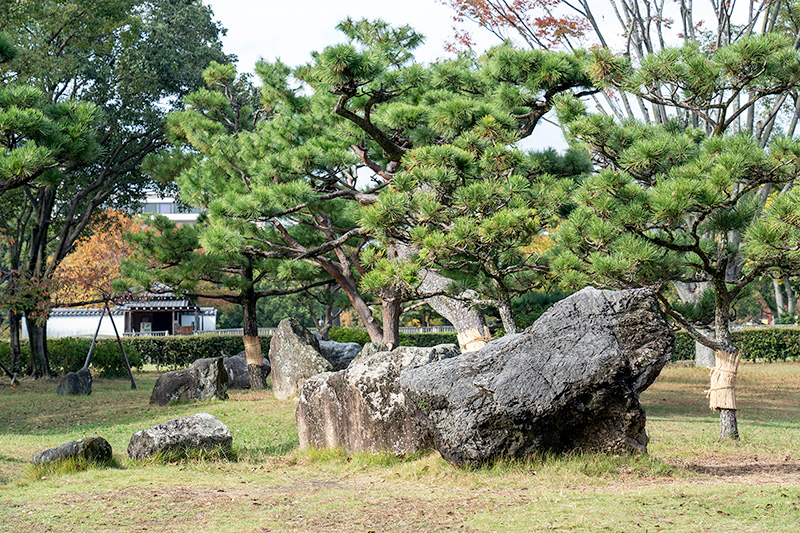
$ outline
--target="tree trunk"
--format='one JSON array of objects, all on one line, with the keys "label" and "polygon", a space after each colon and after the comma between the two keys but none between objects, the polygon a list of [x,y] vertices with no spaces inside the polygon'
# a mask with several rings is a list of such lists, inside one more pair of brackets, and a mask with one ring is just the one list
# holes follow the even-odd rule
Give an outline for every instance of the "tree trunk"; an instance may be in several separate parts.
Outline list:
[{"label": "tree trunk", "polygon": [[[479,309],[473,308],[469,302],[446,297],[438,294],[446,293],[452,284],[452,280],[432,270],[425,269],[419,273],[420,285],[417,290],[421,297],[426,298],[427,304],[448,321],[456,328],[458,341],[462,352],[474,351],[483,347],[489,339],[489,332],[483,314]],[[411,246],[397,244],[398,256],[408,258],[416,253],[416,249]],[[464,298],[471,295],[463,294]]]},{"label": "tree trunk", "polygon": [[21,371],[21,360],[20,329],[21,326],[20,315],[12,310],[9,313],[9,329],[11,353],[11,371],[16,374]]},{"label": "tree trunk", "polygon": [[383,296],[382,301],[383,327],[383,343],[391,350],[399,346],[399,321],[402,310],[402,303],[400,299]]},{"label": "tree trunk", "polygon": [[251,287],[244,292],[242,304],[243,314],[243,338],[250,385],[251,390],[264,390],[266,387],[266,377],[264,372],[263,357],[258,331],[256,308],[257,298],[255,298],[254,289]]},{"label": "tree trunk", "polygon": [[777,278],[772,278],[773,284],[774,294],[776,305],[776,311],[777,309],[776,317],[779,321],[782,318],[785,312],[783,294],[782,288],[781,284]]},{"label": "tree trunk", "polygon": [[37,325],[36,321],[26,316],[25,318],[27,326],[30,350],[28,365],[26,373],[31,376],[52,378],[52,374],[46,354],[46,332],[44,326]]},{"label": "tree trunk", "polygon": [[784,278],[784,285],[786,292],[787,316],[794,321],[796,308],[796,300],[793,289],[791,285],[791,281],[788,276]]},{"label": "tree trunk", "polygon": [[497,302],[497,308],[499,312],[503,326],[506,335],[511,335],[517,333],[516,325],[511,308],[508,301],[502,300]]},{"label": "tree trunk", "polygon": [[715,355],[716,363],[711,375],[711,387],[708,393],[709,401],[709,408],[720,411],[720,440],[738,440],[739,436],[736,416],[735,383],[740,357],[737,351],[717,351]]},{"label": "tree trunk", "polygon": [[316,262],[332,277],[345,293],[350,301],[354,309],[361,319],[372,343],[384,344],[383,335],[384,333],[373,315],[371,310],[362,297],[358,289],[357,281],[350,272],[346,272],[341,269],[332,261],[326,258],[316,258]]}]

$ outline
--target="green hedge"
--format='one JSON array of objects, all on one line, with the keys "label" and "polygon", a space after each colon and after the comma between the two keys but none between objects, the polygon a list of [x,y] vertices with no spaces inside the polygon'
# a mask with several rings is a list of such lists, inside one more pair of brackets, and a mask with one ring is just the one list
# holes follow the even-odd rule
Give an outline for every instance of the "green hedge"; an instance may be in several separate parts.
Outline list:
[{"label": "green hedge", "polygon": [[[732,332],[733,343],[741,352],[742,361],[764,362],[800,360],[800,327],[762,327],[743,329]],[[695,342],[684,330],[676,333],[676,345],[673,360],[693,360],[695,355]]]},{"label": "green hedge", "polygon": [[[125,342],[135,347],[142,355],[143,360],[147,363],[169,368],[182,368],[187,366],[198,359],[221,356],[233,356],[244,350],[243,340],[241,336],[207,334],[194,336],[144,337],[126,338]],[[271,337],[260,337],[263,352],[265,356],[268,352]]]},{"label": "green hedge", "polygon": [[[76,371],[83,366],[91,343],[91,339],[66,337],[62,338],[48,339],[47,344],[51,369],[54,373],[63,375],[71,371]],[[100,376],[109,377],[127,376],[127,369],[116,339],[99,339],[93,351],[91,362],[94,372]],[[132,368],[141,368],[143,362],[141,353],[133,346],[125,341],[125,351]],[[10,342],[0,342],[0,358],[10,366],[11,358]],[[30,348],[27,340],[22,340],[21,349],[24,367],[29,356]]]},{"label": "green hedge", "polygon": [[[218,335],[209,335],[200,336],[148,337],[124,338],[123,344],[131,366],[138,369],[144,364],[152,364],[170,369],[186,367],[196,359],[226,355],[234,355],[244,350],[243,341],[240,336]],[[92,339],[66,337],[60,338],[48,339],[48,351],[53,372],[62,374],[82,368]],[[116,339],[99,339],[92,354],[92,367],[100,376],[126,376],[127,371]],[[0,343],[0,358],[9,365],[11,357],[10,345],[8,341]],[[30,345],[24,340],[21,344],[23,360],[27,361]],[[263,353],[268,354],[270,337],[261,339]]]},{"label": "green hedge", "polygon": [[[456,333],[420,333],[412,334],[400,333],[400,346],[410,346],[429,347],[447,343],[458,344]],[[330,340],[338,342],[356,342],[363,345],[371,341],[369,336],[365,330],[354,328],[332,327],[329,332],[329,336]]]}]

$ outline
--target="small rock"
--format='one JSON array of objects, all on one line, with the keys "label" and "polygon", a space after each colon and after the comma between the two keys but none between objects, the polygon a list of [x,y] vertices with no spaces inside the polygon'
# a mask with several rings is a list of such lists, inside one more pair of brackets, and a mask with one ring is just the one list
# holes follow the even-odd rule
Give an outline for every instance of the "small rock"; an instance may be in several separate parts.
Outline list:
[{"label": "small rock", "polygon": [[222,400],[227,399],[228,377],[222,357],[195,360],[190,367],[163,373],[157,380],[150,398],[150,404],[166,405],[173,402],[191,402],[208,400],[214,398]]},{"label": "small rock", "polygon": [[81,439],[69,442],[61,445],[55,448],[47,449],[34,456],[31,461],[35,464],[43,464],[50,463],[66,459],[83,459],[95,463],[109,462],[112,457],[112,447],[106,440],[98,436],[88,436]]},{"label": "small rock", "polygon": [[92,375],[88,368],[82,368],[76,372],[69,372],[60,382],[57,388],[57,395],[90,395],[92,391]]},{"label": "small rock", "polygon": [[127,450],[128,455],[131,459],[140,460],[150,457],[158,453],[163,453],[171,459],[178,459],[191,450],[202,449],[210,451],[219,450],[228,454],[232,448],[232,435],[226,426],[215,417],[207,413],[198,413],[188,417],[174,419],[154,427],[136,432],[132,435]]}]

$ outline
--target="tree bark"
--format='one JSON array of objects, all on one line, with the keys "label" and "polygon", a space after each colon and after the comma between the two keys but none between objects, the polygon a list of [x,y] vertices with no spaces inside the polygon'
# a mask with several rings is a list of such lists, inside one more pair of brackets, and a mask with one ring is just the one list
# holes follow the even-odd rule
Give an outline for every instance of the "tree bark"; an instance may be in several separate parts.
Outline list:
[{"label": "tree bark", "polygon": [[258,331],[256,308],[257,299],[255,296],[253,287],[249,287],[243,294],[242,308],[243,312],[243,340],[245,348],[245,353],[251,390],[264,390],[266,387],[266,378],[264,374],[263,356]]},{"label": "tree bark", "polygon": [[26,373],[36,377],[41,377],[52,378],[52,374],[46,353],[46,331],[45,326],[39,325],[33,319],[26,317],[26,321],[30,346],[30,353],[28,367]]},{"label": "tree bark", "polygon": [[499,300],[497,306],[506,336],[517,333],[516,325],[511,308],[507,300]]},{"label": "tree bark", "polygon": [[796,308],[796,300],[793,289],[791,285],[791,281],[788,276],[784,278],[784,285],[786,292],[787,313],[788,317],[794,320]]},{"label": "tree bark", "polygon": [[[421,271],[419,276],[420,284],[417,291],[421,297],[425,298],[428,305],[453,325],[456,329],[458,341],[462,352],[474,351],[483,347],[489,341],[489,332],[482,312],[478,309],[472,307],[468,302],[439,295],[447,292],[453,282],[452,280],[432,270],[426,269]],[[415,251],[413,247],[405,245],[397,245],[399,257],[407,258],[414,255]]]},{"label": "tree bark", "polygon": [[20,315],[13,310],[9,310],[9,329],[11,353],[11,371],[16,374],[21,371],[21,360],[20,329],[21,324],[20,319]]},{"label": "tree bark", "polygon": [[402,304],[401,300],[391,297],[382,297],[383,331],[383,343],[391,350],[399,346],[399,321],[402,310],[401,308]]},{"label": "tree bark", "polygon": [[772,278],[773,286],[777,312],[775,317],[779,320],[785,313],[784,302],[782,288],[781,284],[777,278]]}]

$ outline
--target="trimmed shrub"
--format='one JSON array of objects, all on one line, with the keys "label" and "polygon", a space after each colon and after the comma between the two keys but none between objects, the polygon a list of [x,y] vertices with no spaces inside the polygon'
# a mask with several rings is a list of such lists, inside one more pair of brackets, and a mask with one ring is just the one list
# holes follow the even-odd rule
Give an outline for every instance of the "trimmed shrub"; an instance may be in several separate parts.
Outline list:
[{"label": "trimmed shrub", "polygon": [[[194,336],[144,337],[125,338],[125,342],[135,347],[141,354],[144,362],[171,369],[187,367],[197,359],[222,356],[233,356],[244,350],[243,340],[241,336],[205,334]],[[263,355],[267,356],[271,337],[260,337]]]},{"label": "trimmed shrub", "polygon": [[[761,362],[786,361],[800,360],[800,327],[758,327],[756,328],[746,328],[732,332],[733,343],[741,352],[742,361]],[[695,341],[684,331],[677,331],[675,350],[672,360],[693,360],[695,356]]]},{"label": "trimmed shrub", "polygon": [[[79,370],[84,364],[91,342],[90,338],[63,337],[47,339],[47,345],[51,370],[56,374],[62,375]],[[127,375],[127,369],[116,339],[99,339],[94,349],[91,362],[94,373],[104,377],[117,377]],[[127,356],[132,368],[142,368],[142,357],[138,350],[126,344],[125,347]],[[11,354],[10,342],[0,342],[0,358],[10,366]],[[21,340],[21,347],[23,366],[29,357],[30,349],[28,340]]]},{"label": "trimmed shrub", "polygon": [[[399,338],[401,346],[408,346],[429,347],[447,343],[458,344],[456,333],[418,333],[412,334],[400,333]],[[365,330],[356,328],[335,327],[330,328],[329,335],[330,340],[338,342],[355,342],[364,345],[370,341],[369,336]]]}]

